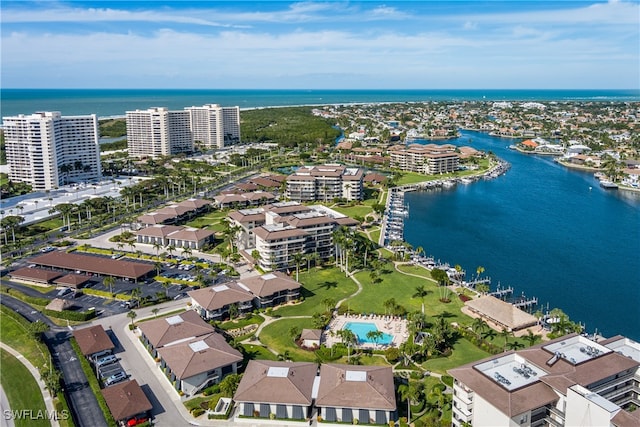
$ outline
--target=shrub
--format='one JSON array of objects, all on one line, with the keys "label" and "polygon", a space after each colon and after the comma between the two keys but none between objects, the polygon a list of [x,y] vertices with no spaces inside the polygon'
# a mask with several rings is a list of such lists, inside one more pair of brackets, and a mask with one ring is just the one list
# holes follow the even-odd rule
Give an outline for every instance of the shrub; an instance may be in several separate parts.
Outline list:
[{"label": "shrub", "polygon": [[203,395],[205,396],[209,396],[213,394],[216,394],[220,392],[220,387],[218,384],[214,384],[216,385],[213,385],[204,389],[203,391]]},{"label": "shrub", "polygon": [[453,386],[454,378],[448,375],[443,375],[441,378],[442,382],[447,385],[451,387]]},{"label": "shrub", "polygon": [[195,408],[191,411],[191,415],[195,418],[196,418],[204,414],[205,412],[206,411],[202,408]]},{"label": "shrub", "polygon": [[385,356],[388,361],[392,363],[397,361],[400,357],[400,350],[394,347],[389,347],[391,348],[386,349],[384,353]]}]

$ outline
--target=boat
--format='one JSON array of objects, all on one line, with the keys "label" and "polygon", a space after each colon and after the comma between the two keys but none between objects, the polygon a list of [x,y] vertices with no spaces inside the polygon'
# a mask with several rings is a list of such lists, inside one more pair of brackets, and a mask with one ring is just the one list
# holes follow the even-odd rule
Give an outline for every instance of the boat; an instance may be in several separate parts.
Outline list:
[{"label": "boat", "polygon": [[467,185],[473,183],[473,179],[469,178],[461,178],[460,181],[463,184]]},{"label": "boat", "polygon": [[445,180],[442,184],[444,188],[451,188],[455,186],[456,185],[456,181],[450,180]]},{"label": "boat", "polygon": [[618,189],[618,185],[613,182],[605,180],[601,180],[603,181],[600,181],[600,186],[604,188],[605,189]]}]

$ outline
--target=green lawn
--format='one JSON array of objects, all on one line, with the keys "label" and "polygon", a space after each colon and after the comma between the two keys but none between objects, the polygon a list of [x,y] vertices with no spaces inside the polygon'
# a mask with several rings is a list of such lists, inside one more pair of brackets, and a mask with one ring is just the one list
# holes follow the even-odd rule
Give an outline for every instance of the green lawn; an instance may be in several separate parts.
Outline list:
[{"label": "green lawn", "polygon": [[30,335],[23,323],[15,319],[13,316],[20,316],[4,306],[0,306],[0,335],[2,342],[8,345],[26,357],[34,366],[39,367],[44,365],[48,360],[48,352],[43,343],[37,343],[36,340],[25,337]]},{"label": "green lawn", "polygon": [[[363,285],[363,291],[354,298],[346,302],[351,310],[362,313],[370,313],[385,314],[384,301],[390,298],[394,298],[397,304],[402,305],[408,312],[421,311],[421,299],[412,297],[418,286],[422,285],[429,292],[424,299],[425,313],[429,318],[438,315],[445,315],[449,322],[469,323],[471,318],[461,313],[462,303],[454,294],[450,303],[443,303],[439,301],[441,288],[435,285],[433,281],[422,278],[405,275],[395,270],[380,276],[382,282],[372,284],[368,271],[357,272],[356,277]],[[389,265],[388,269],[393,268]]]},{"label": "green lawn", "polygon": [[242,344],[246,358],[249,360],[277,360],[277,356],[270,351],[270,350],[265,347],[260,345],[246,344]]},{"label": "green lawn", "polygon": [[[12,410],[16,411],[25,410],[32,410],[34,415],[36,415],[39,411],[46,412],[46,408],[42,394],[36,381],[26,367],[16,358],[4,350],[0,350],[0,357],[2,369],[0,371],[0,381],[9,401]],[[16,427],[50,426],[50,422],[45,419],[38,419],[34,416],[33,419],[29,419],[19,418],[14,420]]]},{"label": "green lawn", "polygon": [[311,316],[315,313],[325,312],[326,308],[322,302],[325,298],[331,298],[336,302],[356,292],[357,290],[357,285],[336,268],[325,268],[317,269],[313,266],[310,272],[304,271],[300,271],[299,280],[302,284],[301,295],[305,298],[302,303],[295,305],[290,305],[279,308],[272,313],[283,317],[305,315]]},{"label": "green lawn", "polygon": [[331,209],[348,216],[352,218],[356,217],[360,217],[364,218],[368,214],[372,213],[373,209],[369,206],[365,205],[356,205],[354,206],[332,206]]},{"label": "green lawn", "polygon": [[448,369],[454,368],[471,362],[485,358],[490,356],[490,354],[480,349],[464,338],[460,338],[454,346],[451,356],[447,357],[437,358],[428,360],[422,364],[423,368],[437,373],[446,374]]},{"label": "green lawn", "polygon": [[313,328],[313,321],[309,318],[296,318],[288,319],[280,319],[264,327],[260,334],[260,341],[267,346],[275,351],[279,354],[284,354],[287,350],[291,359],[297,361],[315,361],[316,359],[314,352],[301,349],[294,342],[290,334],[290,330],[295,326],[300,332],[304,328]]},{"label": "green lawn", "polygon": [[206,228],[213,231],[220,232],[224,230],[224,226],[221,221],[224,217],[225,219],[229,211],[215,211],[207,213],[203,216],[198,217],[184,224],[191,227],[202,228]]}]

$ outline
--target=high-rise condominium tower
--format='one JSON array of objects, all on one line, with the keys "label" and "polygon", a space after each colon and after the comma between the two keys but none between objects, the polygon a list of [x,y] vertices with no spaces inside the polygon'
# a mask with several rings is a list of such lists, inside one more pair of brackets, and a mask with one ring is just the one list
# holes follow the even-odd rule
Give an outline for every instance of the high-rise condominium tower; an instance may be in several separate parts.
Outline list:
[{"label": "high-rise condominium tower", "polygon": [[181,153],[189,153],[193,151],[193,136],[190,126],[190,117],[188,111],[170,111],[166,108],[152,108],[145,110],[126,111],[126,118],[127,136],[129,155],[135,157],[156,157]]},{"label": "high-rise condominium tower", "polygon": [[222,107],[217,104],[207,104],[200,107],[193,106],[184,109],[189,112],[191,128],[195,142],[200,143],[207,148],[220,148],[240,142],[240,118],[239,107]]},{"label": "high-rise condominium tower", "polygon": [[11,180],[28,183],[36,191],[53,189],[64,184],[99,178],[101,174],[100,154],[98,139],[98,121],[96,115],[76,116],[62,116],[60,112],[39,112],[29,115],[21,115],[3,118],[7,161],[10,170],[9,175]]}]

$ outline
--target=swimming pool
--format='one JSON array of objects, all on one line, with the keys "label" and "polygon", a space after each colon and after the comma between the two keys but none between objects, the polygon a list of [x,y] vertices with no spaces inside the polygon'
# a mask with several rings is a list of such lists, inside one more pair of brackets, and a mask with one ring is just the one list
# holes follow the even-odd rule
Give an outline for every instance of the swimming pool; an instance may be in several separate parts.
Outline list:
[{"label": "swimming pool", "polygon": [[[374,323],[364,322],[347,322],[342,329],[348,329],[352,331],[356,336],[359,343],[366,343],[375,344],[377,343],[367,337],[367,333],[370,331],[377,331],[378,329]],[[381,337],[378,339],[377,344],[387,345],[391,343],[393,339],[393,335],[388,334],[383,332]]]}]

